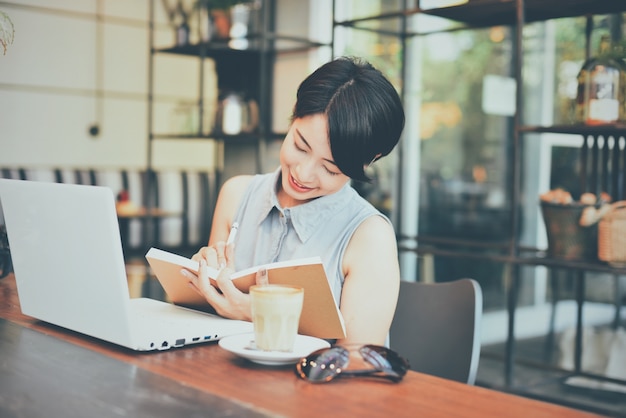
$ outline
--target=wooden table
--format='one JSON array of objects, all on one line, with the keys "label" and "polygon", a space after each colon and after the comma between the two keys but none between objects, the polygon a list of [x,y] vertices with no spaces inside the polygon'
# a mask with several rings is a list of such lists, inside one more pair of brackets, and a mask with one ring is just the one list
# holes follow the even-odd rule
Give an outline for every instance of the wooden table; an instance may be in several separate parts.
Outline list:
[{"label": "wooden table", "polygon": [[580,417],[592,415],[580,411],[482,388],[446,380],[410,371],[402,382],[395,384],[373,379],[342,379],[326,384],[311,384],[296,377],[291,366],[271,367],[257,365],[232,355],[214,343],[153,353],[136,353],[107,343],[34,320],[21,314],[13,274],[0,281],[0,328],[0,416],[25,416],[266,416],[323,417],[339,416],[423,417]]}]

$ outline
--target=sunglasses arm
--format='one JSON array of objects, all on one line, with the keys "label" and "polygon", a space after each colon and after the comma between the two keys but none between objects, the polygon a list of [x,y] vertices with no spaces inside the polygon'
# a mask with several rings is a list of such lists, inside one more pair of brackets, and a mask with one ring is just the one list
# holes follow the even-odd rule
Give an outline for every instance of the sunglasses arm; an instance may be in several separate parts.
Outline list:
[{"label": "sunglasses arm", "polygon": [[400,375],[392,370],[386,369],[369,369],[365,370],[341,370],[343,371],[336,376],[339,377],[375,377],[387,379],[394,382],[398,382],[402,380],[403,376]]}]

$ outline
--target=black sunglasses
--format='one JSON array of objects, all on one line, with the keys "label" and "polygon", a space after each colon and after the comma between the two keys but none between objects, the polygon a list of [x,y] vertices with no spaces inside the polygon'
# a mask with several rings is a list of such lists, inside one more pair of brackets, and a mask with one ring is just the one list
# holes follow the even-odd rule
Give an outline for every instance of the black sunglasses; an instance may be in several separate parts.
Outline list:
[{"label": "black sunglasses", "polygon": [[358,350],[363,359],[374,367],[373,369],[355,370],[345,370],[349,363],[350,351],[343,346],[335,346],[318,350],[301,359],[296,365],[295,372],[302,379],[317,383],[322,383],[330,381],[338,377],[349,377],[362,376],[383,378],[395,382],[401,381],[409,368],[408,361],[392,350],[382,346],[370,345],[364,345]]}]

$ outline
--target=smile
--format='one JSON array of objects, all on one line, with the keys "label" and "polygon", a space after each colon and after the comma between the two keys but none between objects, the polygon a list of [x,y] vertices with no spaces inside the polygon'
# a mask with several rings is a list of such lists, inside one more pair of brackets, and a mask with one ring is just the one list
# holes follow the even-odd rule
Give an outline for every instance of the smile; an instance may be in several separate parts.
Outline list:
[{"label": "smile", "polygon": [[289,182],[291,186],[295,191],[303,193],[307,192],[312,190],[312,188],[302,185],[298,182],[295,179],[292,175],[289,175]]}]

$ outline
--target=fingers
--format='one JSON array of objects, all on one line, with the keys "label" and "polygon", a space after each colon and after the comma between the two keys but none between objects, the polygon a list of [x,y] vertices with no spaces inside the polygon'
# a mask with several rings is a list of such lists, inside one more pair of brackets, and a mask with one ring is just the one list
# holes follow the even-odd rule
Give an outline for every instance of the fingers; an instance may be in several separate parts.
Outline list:
[{"label": "fingers", "polygon": [[220,271],[216,280],[217,286],[226,298],[229,299],[238,297],[242,293],[236,288],[231,279],[233,271],[230,267],[225,267]]},{"label": "fingers", "polygon": [[202,296],[203,296],[219,315],[233,319],[247,320],[251,320],[251,315],[249,295],[243,293],[235,287],[231,279],[233,271],[229,266],[221,269],[214,286],[211,282],[208,275],[208,265],[205,259],[201,258],[199,262],[199,268],[197,276],[185,269],[181,271],[183,275],[189,279],[189,285]]},{"label": "fingers", "polygon": [[195,280],[192,280],[192,282],[205,297],[212,295],[216,290],[211,284],[209,279],[206,260],[201,259],[199,263],[199,273]]},{"label": "fingers", "polygon": [[256,276],[256,284],[262,286],[267,285],[269,284],[269,280],[266,268],[262,268],[257,271]]},{"label": "fingers", "polygon": [[232,243],[225,246],[225,254],[227,262],[227,267],[234,271],[235,270],[234,261],[234,244]]},{"label": "fingers", "polygon": [[202,257],[199,262],[199,269],[197,274],[185,268],[181,269],[180,273],[189,280],[189,284],[199,293],[203,295],[207,290],[207,284],[212,287],[209,280],[208,273],[206,267],[206,261]]},{"label": "fingers", "polygon": [[[200,263],[197,275],[183,269],[182,274],[189,279],[190,286],[210,303],[219,315],[234,319],[251,320],[249,295],[243,293],[232,283],[231,276],[234,271],[234,245],[221,241],[216,243],[211,247],[202,247],[192,258]],[[219,274],[213,283],[209,279],[207,266],[219,269]],[[261,277],[261,282],[267,282],[266,278]]]},{"label": "fingers", "polygon": [[250,297],[239,290],[234,284],[231,278],[233,271],[230,267],[225,267],[220,272],[216,280],[218,287],[222,293],[222,297],[224,302],[224,308],[227,313],[226,315],[233,319],[238,319],[250,321],[251,317]]},{"label": "fingers", "polygon": [[234,244],[227,244],[223,241],[219,241],[214,244],[214,246],[201,248],[197,253],[193,255],[192,259],[199,262],[201,259],[205,259],[208,265],[213,267],[219,270],[227,266],[234,270]]},{"label": "fingers", "polygon": [[186,270],[182,270],[183,275],[188,278],[191,286],[193,288],[211,304],[218,314],[222,315],[226,313],[227,309],[226,308],[227,304],[224,298],[220,293],[211,283],[208,274],[208,265],[205,259],[201,258],[199,262],[199,269],[197,277],[191,272]]},{"label": "fingers", "polygon": [[215,244],[214,249],[216,253],[216,257],[217,263],[218,268],[221,269],[227,266],[226,249],[226,245],[224,241],[220,241],[216,243]]},{"label": "fingers", "polygon": [[218,260],[217,249],[213,247],[202,247],[197,253],[192,256],[192,260],[199,261],[203,259],[207,261],[207,265],[212,266],[218,269]]}]

